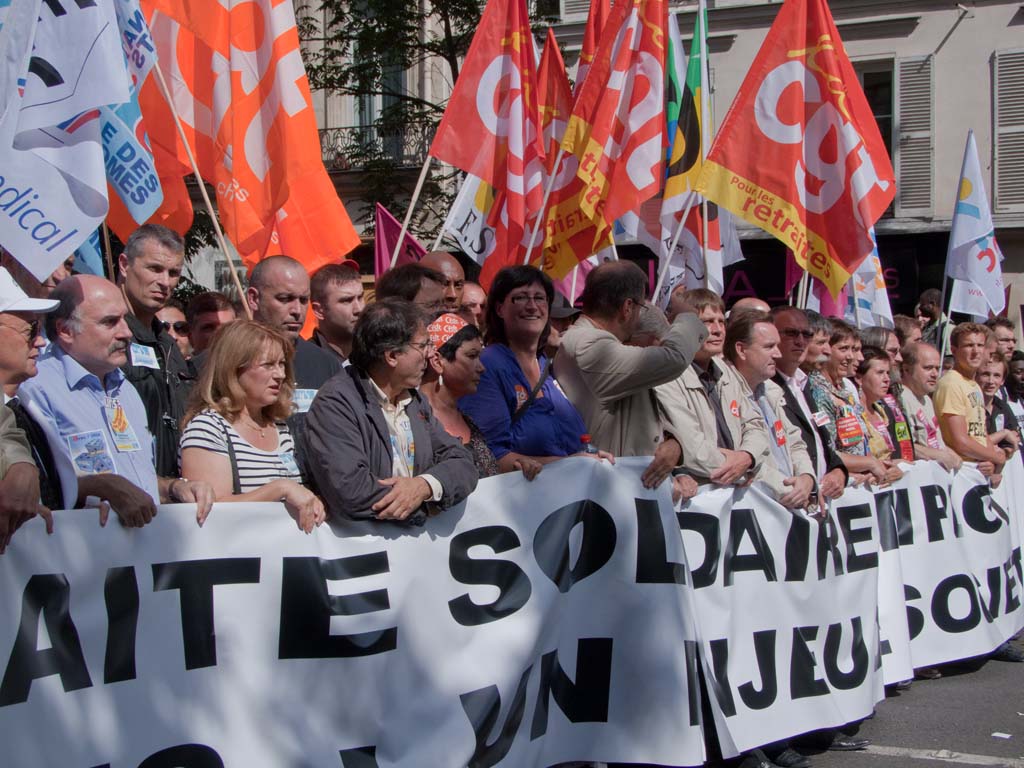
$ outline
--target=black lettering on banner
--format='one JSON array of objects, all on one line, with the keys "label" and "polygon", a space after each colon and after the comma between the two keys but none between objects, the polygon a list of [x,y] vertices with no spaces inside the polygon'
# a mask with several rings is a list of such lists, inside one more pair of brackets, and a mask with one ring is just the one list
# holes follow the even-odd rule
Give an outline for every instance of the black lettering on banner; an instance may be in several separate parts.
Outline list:
[{"label": "black lettering on banner", "polygon": [[[62,5],[60,0],[42,0],[43,4],[47,6],[55,17],[65,16],[67,12]],[[83,9],[96,6],[96,0],[72,0],[79,9]]]},{"label": "black lettering on banner", "polygon": [[[730,520],[729,537],[723,560],[723,584],[730,587],[734,581],[734,573],[742,571],[760,571],[767,582],[777,581],[774,559],[755,516],[753,509],[733,508]],[[738,553],[745,537],[749,538],[754,550],[754,554],[740,555]]]},{"label": "black lettering on banner", "polygon": [[819,523],[816,552],[817,557],[818,580],[824,580],[827,576],[827,566],[829,557],[831,554],[835,575],[843,575],[844,571],[842,555],[839,548],[839,539],[834,520],[830,513],[825,519]]},{"label": "black lettering on banner", "polygon": [[710,514],[694,512],[676,513],[680,531],[691,531],[701,536],[704,544],[704,561],[695,567],[691,563],[691,574],[694,588],[700,588],[713,585],[717,577],[718,564],[721,552],[719,529],[719,523],[717,517]]},{"label": "black lettering on banner", "polygon": [[987,605],[981,593],[980,581],[979,583],[975,577],[975,583],[979,591],[979,605],[986,621],[990,623],[999,615],[999,606],[1002,596],[1002,566],[995,566],[987,569],[987,583],[989,592]]},{"label": "black lettering on banner", "polygon": [[1017,574],[1018,583],[1024,583],[1024,568],[1022,568],[1022,552],[1020,547],[1018,547],[1013,550],[1011,557],[1011,561]]},{"label": "black lettering on banner", "polygon": [[909,634],[911,640],[915,639],[923,630],[925,621],[925,614],[918,608],[913,605],[912,602],[921,599],[922,595],[920,591],[911,585],[904,585],[904,598],[906,606],[907,618]]},{"label": "black lettering on banner", "polygon": [[816,640],[819,628],[815,626],[794,627],[792,634],[791,666],[790,671],[790,694],[792,699],[807,698],[829,694],[829,687],[825,680],[815,676],[816,659],[807,642]]},{"label": "black lettering on banner", "polygon": [[1009,614],[1018,609],[1021,605],[1020,600],[1016,593],[1020,584],[1020,580],[1018,572],[1021,562],[1021,553],[1020,548],[1016,548],[1011,555],[1010,559],[1004,564],[1004,568],[1006,577],[1005,582],[1006,586],[1005,591],[1006,596],[1005,603],[1005,613]]},{"label": "black lettering on banner", "polygon": [[340,750],[339,753],[341,760],[342,768],[378,768],[378,763],[376,759],[376,746],[367,746],[357,748],[344,750]]},{"label": "black lettering on banner", "polygon": [[798,515],[791,515],[791,520],[787,535],[785,546],[785,574],[784,581],[789,582],[800,582],[805,580],[809,563],[810,542],[811,520]]},{"label": "black lettering on banner", "polygon": [[877,549],[873,547],[865,554],[857,555],[855,548],[856,544],[869,542],[873,541],[872,528],[868,526],[852,527],[855,520],[870,520],[872,516],[870,505],[866,504],[854,505],[839,507],[836,514],[846,545],[846,566],[849,573],[878,568],[878,554]]},{"label": "black lettering on banner", "polygon": [[38,56],[32,56],[29,63],[28,72],[35,75],[48,87],[54,87],[64,83],[64,79],[52,64]]},{"label": "black lettering on banner", "polygon": [[149,756],[137,768],[224,768],[224,763],[218,753],[209,746],[197,744],[185,744],[168,748]]},{"label": "black lettering on banner", "polygon": [[[938,585],[933,593],[931,603],[932,618],[940,629],[949,633],[958,633],[970,631],[979,624],[981,617],[981,611],[975,585],[970,577],[965,574],[957,574],[942,580]],[[951,615],[949,606],[951,595],[958,590],[965,590],[970,603],[970,610],[964,617],[957,619]]]},{"label": "black lettering on banner", "polygon": [[104,597],[108,622],[108,631],[104,664],[104,683],[112,683],[136,679],[135,650],[139,611],[139,593],[134,566],[111,568],[107,570],[104,589]]},{"label": "black lettering on banner", "polygon": [[709,643],[711,652],[713,673],[711,678],[707,681],[711,691],[717,701],[724,716],[729,717],[736,715],[735,704],[732,695],[728,673],[729,647],[727,638],[713,640]]},{"label": "black lettering on banner", "polygon": [[824,649],[824,665],[827,679],[833,688],[840,690],[852,690],[860,686],[865,680],[870,667],[870,660],[864,637],[861,617],[857,616],[851,618],[852,639],[851,652],[854,667],[848,672],[843,672],[840,665],[841,642],[843,631],[841,623],[830,624],[827,630]]},{"label": "black lettering on banner", "polygon": [[979,533],[990,534],[994,533],[1002,527],[1003,522],[997,511],[994,518],[988,517],[986,499],[991,501],[989,485],[975,485],[964,494],[961,505],[964,519],[968,526]]},{"label": "black lettering on banner", "polygon": [[528,602],[532,592],[531,584],[525,572],[515,562],[495,559],[476,559],[469,557],[468,551],[475,546],[487,546],[498,554],[520,547],[521,543],[516,533],[506,526],[487,526],[460,533],[451,540],[449,552],[449,569],[452,577],[462,584],[473,585],[493,585],[501,591],[492,603],[481,605],[475,604],[467,593],[449,601],[449,609],[453,618],[462,626],[477,626],[502,619],[516,612]]},{"label": "black lettering on banner", "polygon": [[215,666],[217,662],[215,637],[213,588],[218,585],[258,583],[260,576],[260,558],[225,558],[152,564],[154,591],[179,590],[179,596],[185,664],[187,670]]},{"label": "black lettering on banner", "polygon": [[575,683],[567,676],[558,660],[557,650],[545,653],[541,661],[540,678],[530,737],[533,741],[547,732],[549,699],[553,698],[559,708],[570,722],[607,722],[609,706],[613,642],[612,638],[579,638],[577,645]]},{"label": "black lettering on banner", "polygon": [[[56,674],[59,675],[65,693],[90,687],[92,683],[86,664],[78,633],[69,611],[70,586],[65,574],[37,574],[29,579],[23,592],[21,617],[16,638],[0,687],[0,706],[23,703],[28,699],[32,681]],[[38,627],[41,613],[52,645],[46,649],[37,649]]]},{"label": "black lettering on banner", "polygon": [[668,560],[666,537],[658,503],[648,499],[635,499],[637,518],[637,552],[636,583],[641,584],[667,583],[686,584],[686,569],[684,565]]},{"label": "black lettering on banner", "polygon": [[878,524],[880,546],[883,552],[888,552],[902,545],[906,546],[913,543],[913,529],[910,516],[909,495],[904,488],[897,491],[887,491],[874,493],[877,525]]},{"label": "black lettering on banner", "polygon": [[496,686],[491,686],[460,695],[460,701],[474,732],[475,738],[475,746],[473,754],[467,764],[467,768],[490,768],[500,762],[508,753],[524,716],[528,678],[533,668],[531,664],[523,673],[515,691],[507,714],[498,734],[493,742],[488,745],[487,740],[499,718],[501,707],[500,693]]},{"label": "black lettering on banner", "polygon": [[738,688],[738,692],[745,705],[749,708],[755,710],[765,709],[773,704],[777,697],[778,686],[775,654],[776,644],[776,630],[764,630],[753,633],[753,641],[757,665],[760,673],[762,685],[760,691],[755,688],[752,682],[743,683]]},{"label": "black lettering on banner", "polygon": [[929,542],[943,541],[944,535],[942,520],[951,517],[954,537],[960,538],[961,534],[958,519],[954,511],[951,516],[946,489],[938,485],[923,486],[920,490],[924,507],[927,532]]},{"label": "black lettering on banner", "polygon": [[345,635],[332,635],[330,631],[331,617],[357,615],[390,609],[387,590],[383,589],[343,596],[329,595],[326,581],[351,579],[388,573],[390,568],[386,551],[327,560],[314,557],[283,557],[279,659],[342,658],[368,656],[394,650],[397,646],[398,627]]},{"label": "black lettering on banner", "polygon": [[[611,558],[615,551],[617,536],[613,518],[602,506],[588,499],[568,504],[552,512],[537,528],[533,542],[533,551],[539,567],[557,587],[561,593],[567,593],[574,584],[585,579],[603,567]],[[570,539],[573,529],[578,525],[582,526],[582,533],[580,550],[575,566],[570,561]]]},{"label": "black lettering on banner", "polygon": [[689,713],[689,726],[696,726],[700,725],[700,690],[701,684],[699,680],[698,663],[699,665],[697,642],[690,640],[684,640],[683,645],[686,675]]}]

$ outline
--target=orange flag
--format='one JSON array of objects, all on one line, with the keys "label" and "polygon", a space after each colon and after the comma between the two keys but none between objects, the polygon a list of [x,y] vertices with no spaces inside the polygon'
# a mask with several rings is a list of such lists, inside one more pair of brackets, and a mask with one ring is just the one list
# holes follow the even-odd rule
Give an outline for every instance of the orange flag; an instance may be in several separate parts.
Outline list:
[{"label": "orange flag", "polygon": [[509,258],[527,236],[527,219],[540,208],[543,194],[544,151],[540,130],[536,62],[525,0],[489,0],[477,29],[430,150],[431,155],[485,181],[499,195],[504,194],[503,225],[496,232],[502,238],[491,257]]},{"label": "orange flag", "polygon": [[895,196],[894,172],[871,111],[840,40],[825,0],[785,0],[717,135],[697,184],[698,192],[784,242],[793,251],[799,264],[824,283],[835,298],[873,247],[870,229]]},{"label": "orange flag", "polygon": [[611,6],[609,0],[591,0],[579,59],[573,93],[577,94],[594,59],[599,41],[606,22],[610,14]]},{"label": "orange flag", "polygon": [[[266,256],[284,252],[303,262],[310,272],[326,263],[337,262],[361,242],[323,166],[315,115],[301,55],[292,4],[287,0],[256,0],[229,8],[205,0],[141,0],[159,52],[159,62],[204,179],[215,187],[217,207],[226,233],[249,268]],[[190,168],[166,105],[151,76],[139,97],[155,153],[158,147],[182,167]]]},{"label": "orange flag", "polygon": [[664,94],[666,51],[667,5],[665,0],[619,0],[613,7],[602,34],[595,58],[579,91],[562,145],[578,162],[577,175],[585,187],[578,196],[578,210],[568,209],[548,225],[556,242],[566,240],[586,228],[593,227],[595,236],[589,253],[579,256],[584,258],[594,252],[611,232],[614,220],[659,192],[663,178],[663,167],[667,143]]}]

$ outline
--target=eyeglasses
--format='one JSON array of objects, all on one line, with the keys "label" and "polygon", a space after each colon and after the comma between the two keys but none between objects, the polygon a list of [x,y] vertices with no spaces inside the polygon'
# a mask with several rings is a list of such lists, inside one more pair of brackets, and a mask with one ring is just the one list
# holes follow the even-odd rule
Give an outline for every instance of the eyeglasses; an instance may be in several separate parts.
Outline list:
[{"label": "eyeglasses", "polygon": [[31,344],[38,337],[39,333],[40,322],[38,319],[30,322],[27,328],[18,329],[11,325],[6,323],[0,323],[0,325],[8,328],[25,337],[26,343]]},{"label": "eyeglasses", "polygon": [[791,329],[786,329],[781,332],[781,335],[793,340],[801,337],[809,342],[814,336],[814,332],[809,330]]},{"label": "eyeglasses", "polygon": [[172,323],[167,321],[161,321],[160,325],[163,331],[167,332],[173,329],[176,334],[182,335],[186,335],[189,333],[190,327],[187,321],[176,321]]},{"label": "eyeglasses", "polygon": [[547,296],[544,294],[516,294],[508,297],[508,300],[514,305],[518,307],[525,306],[531,302],[538,306],[547,306]]},{"label": "eyeglasses", "polygon": [[421,355],[425,355],[431,346],[431,341],[428,339],[421,342],[409,342],[408,346],[419,351]]}]

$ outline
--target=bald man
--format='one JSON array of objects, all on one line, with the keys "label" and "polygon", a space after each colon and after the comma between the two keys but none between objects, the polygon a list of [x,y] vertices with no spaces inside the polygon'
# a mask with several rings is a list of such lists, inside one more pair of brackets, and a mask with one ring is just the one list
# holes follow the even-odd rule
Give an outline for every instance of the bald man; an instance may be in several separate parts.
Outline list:
[{"label": "bald man", "polygon": [[764,301],[756,297],[748,297],[740,298],[733,306],[730,312],[753,310],[761,312],[770,312],[770,306]]},{"label": "bald man", "polygon": [[465,282],[465,273],[459,261],[450,253],[441,251],[433,251],[426,254],[419,263],[441,273],[445,277],[444,288],[444,300],[446,312],[458,313],[462,305]]}]

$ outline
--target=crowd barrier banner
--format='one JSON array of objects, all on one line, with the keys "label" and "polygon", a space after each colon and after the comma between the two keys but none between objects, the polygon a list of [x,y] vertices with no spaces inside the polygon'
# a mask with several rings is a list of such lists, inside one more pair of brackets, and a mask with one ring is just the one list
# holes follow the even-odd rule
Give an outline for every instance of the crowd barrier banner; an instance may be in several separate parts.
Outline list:
[{"label": "crowd barrier banner", "polygon": [[620,459],[615,467],[580,457],[548,466],[531,484],[515,473],[483,481],[467,503],[415,528],[370,523],[325,527],[305,537],[278,504],[219,504],[200,530],[187,506],[162,507],[156,521],[140,531],[96,526],[96,511],[60,511],[51,538],[37,519],[24,526],[0,561],[0,731],[6,763],[22,767],[136,768],[475,766],[543,767],[575,760],[695,765],[705,760],[698,678],[706,679],[718,738],[726,755],[869,715],[887,683],[910,677],[913,668],[988,653],[1024,624],[1020,540],[1024,465],[1010,464],[995,491],[972,467],[952,475],[927,461],[908,466],[905,477],[888,489],[848,488],[823,522],[781,508],[758,488],[706,490],[675,513],[666,491],[645,491],[638,480],[647,459]]},{"label": "crowd barrier banner", "polygon": [[878,535],[868,493],[851,493],[833,506],[825,523],[781,507],[756,485],[743,490],[719,489],[701,494],[682,509],[677,516],[692,574],[704,671],[719,742],[726,756],[803,732],[850,723],[869,715],[883,694],[877,615],[878,597]]},{"label": "crowd barrier banner", "polygon": [[153,523],[141,530],[97,527],[95,511],[60,511],[52,538],[37,520],[25,526],[0,561],[0,734],[5,764],[23,768],[164,767],[369,768],[373,766],[548,766],[574,759],[697,765],[704,760],[697,683],[697,641],[682,544],[666,487],[657,493],[642,489],[639,477],[646,460],[620,461],[617,467],[581,457],[547,467],[532,484],[511,474],[482,482],[468,502],[414,529],[370,523],[303,535],[277,504],[217,505],[201,530],[188,507],[162,507]]}]

